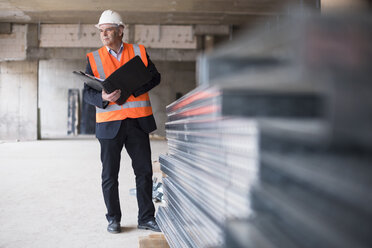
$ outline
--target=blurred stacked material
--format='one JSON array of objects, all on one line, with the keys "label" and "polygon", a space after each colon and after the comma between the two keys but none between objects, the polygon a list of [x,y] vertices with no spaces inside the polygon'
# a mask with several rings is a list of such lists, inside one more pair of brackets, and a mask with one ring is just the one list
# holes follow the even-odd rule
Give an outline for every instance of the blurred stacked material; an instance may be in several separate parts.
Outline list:
[{"label": "blurred stacked material", "polygon": [[[242,85],[233,87],[221,85],[212,86],[206,85],[201,85],[177,101],[167,106],[168,121],[166,125],[166,133],[168,141],[169,155],[160,155],[161,170],[167,174],[167,178],[163,179],[164,196],[168,206],[158,208],[157,220],[171,247],[212,247],[221,246],[223,242],[223,230],[227,219],[240,219],[250,217],[251,209],[249,197],[251,187],[257,178],[258,160],[258,138],[257,119],[277,118],[295,118],[300,119],[317,118],[322,116],[323,103],[321,95],[312,88],[308,88],[297,85],[283,84],[281,89],[270,85],[258,86],[254,88],[244,86],[244,75],[240,78]],[[282,89],[286,87],[291,88],[286,92]]]},{"label": "blurred stacked material", "polygon": [[163,181],[165,206],[158,209],[157,220],[171,247],[286,247],[371,247],[372,199],[368,191],[372,185],[371,153],[372,149],[372,117],[371,59],[372,29],[370,17],[321,17],[303,13],[302,17],[292,17],[272,25],[269,29],[260,27],[210,54],[202,56],[199,61],[199,86],[194,90],[167,107],[166,135],[168,140],[169,154],[160,156],[161,170],[168,176]]},{"label": "blurred stacked material", "polygon": [[[251,224],[252,228],[268,241],[276,247],[371,247],[372,213],[372,197],[369,190],[372,185],[372,158],[368,150],[357,149],[353,146],[338,145],[331,140],[329,127],[326,123],[318,122],[311,122],[303,123],[299,121],[292,122],[285,120],[283,121],[261,123],[260,148],[260,182],[252,192],[252,201],[256,216]],[[252,239],[252,247],[264,247],[262,241]],[[278,233],[271,235],[273,229]]]},{"label": "blurred stacked material", "polygon": [[372,90],[370,65],[372,61],[372,16],[362,16],[355,17],[336,16],[303,19],[300,26],[306,38],[302,44],[299,60],[302,74],[301,81],[309,84],[323,85],[322,90],[324,97],[324,117],[306,121],[295,119],[281,119],[260,121],[259,130],[259,151],[260,157],[258,182],[251,191],[251,203],[254,214],[245,220],[227,220],[225,231],[225,247],[250,247],[254,248],[261,247],[318,247],[322,248],[372,247],[372,195],[370,191],[372,184],[372,101],[370,96]]},{"label": "blurred stacked material", "polygon": [[246,220],[230,220],[226,227],[226,247],[350,247],[371,247],[372,243],[371,233],[372,227],[372,197],[370,191],[372,184],[372,163],[371,148],[351,142],[347,145],[332,137],[338,137],[342,134],[331,132],[332,128],[326,122],[318,121],[307,122],[283,120],[260,122],[260,144],[259,183],[252,188],[251,199],[254,216]]},{"label": "blurred stacked material", "polygon": [[[160,155],[161,170],[168,175],[163,181],[165,199],[167,203],[167,207],[160,207],[157,216],[157,220],[171,247],[210,247],[223,244],[222,228],[226,218],[249,217],[250,209],[247,195],[249,191],[250,186],[257,176],[257,130],[255,121],[238,120],[233,118],[222,117],[218,112],[219,105],[213,103],[222,93],[216,89],[212,91],[197,89],[167,108],[169,120],[166,125],[169,155]],[[204,98],[199,98],[202,94]]]}]

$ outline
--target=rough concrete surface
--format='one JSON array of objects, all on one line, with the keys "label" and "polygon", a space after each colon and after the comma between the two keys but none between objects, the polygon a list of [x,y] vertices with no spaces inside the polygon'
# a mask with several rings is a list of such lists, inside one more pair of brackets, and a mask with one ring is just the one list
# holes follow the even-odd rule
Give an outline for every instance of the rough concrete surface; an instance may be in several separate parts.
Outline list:
[{"label": "rough concrete surface", "polygon": [[33,140],[37,139],[37,104],[38,73],[37,75],[38,65],[37,61],[9,61],[0,63],[0,140],[18,139],[25,140]]},{"label": "rough concrete surface", "polygon": [[[50,140],[0,143],[0,248],[17,248],[70,247],[108,247],[113,248],[120,247],[131,248],[138,247],[138,237],[150,235],[153,231],[137,230],[137,204],[135,196],[129,195],[129,189],[135,187],[134,176],[129,157],[124,149],[122,153],[122,161],[119,179],[119,186],[123,216],[122,221],[122,234],[111,234],[106,231],[107,223],[105,216],[106,211],[100,186],[100,178],[101,166],[99,158],[99,142],[94,139],[67,139],[63,140]],[[152,148],[152,160],[157,161],[160,154],[167,152],[166,141],[152,140],[151,144]]]}]

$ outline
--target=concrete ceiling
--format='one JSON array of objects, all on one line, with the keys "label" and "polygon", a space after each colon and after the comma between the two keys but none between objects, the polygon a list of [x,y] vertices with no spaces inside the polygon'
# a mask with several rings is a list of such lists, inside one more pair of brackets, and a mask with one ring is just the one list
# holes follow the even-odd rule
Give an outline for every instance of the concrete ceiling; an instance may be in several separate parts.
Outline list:
[{"label": "concrete ceiling", "polygon": [[96,23],[102,11],[106,9],[112,9],[118,11],[122,16],[125,23],[130,24],[232,24],[236,25],[243,24],[264,16],[277,15],[279,12],[279,7],[286,3],[300,2],[300,0],[57,0],[0,0],[0,22],[29,23]]}]

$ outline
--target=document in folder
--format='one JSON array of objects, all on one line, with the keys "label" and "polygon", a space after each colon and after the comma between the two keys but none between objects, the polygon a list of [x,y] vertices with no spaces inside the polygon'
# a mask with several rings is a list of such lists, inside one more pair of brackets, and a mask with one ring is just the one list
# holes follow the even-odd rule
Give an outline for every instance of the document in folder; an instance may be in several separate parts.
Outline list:
[{"label": "document in folder", "polygon": [[151,74],[143,63],[139,56],[136,56],[119,68],[110,75],[107,79],[103,80],[90,75],[86,74],[82,72],[78,72],[74,71],[74,73],[80,77],[80,78],[85,77],[85,82],[91,87],[97,90],[101,90],[104,89],[107,93],[111,93],[119,88],[121,91],[121,97],[115,102],[119,105],[124,104],[127,99],[137,90],[149,82],[152,78]]},{"label": "document in folder", "polygon": [[104,79],[97,78],[93,76],[88,74],[81,71],[73,71],[74,74],[77,75],[80,80],[85,83],[92,88],[96,89],[98,91],[102,91],[103,87],[102,82],[103,84]]}]

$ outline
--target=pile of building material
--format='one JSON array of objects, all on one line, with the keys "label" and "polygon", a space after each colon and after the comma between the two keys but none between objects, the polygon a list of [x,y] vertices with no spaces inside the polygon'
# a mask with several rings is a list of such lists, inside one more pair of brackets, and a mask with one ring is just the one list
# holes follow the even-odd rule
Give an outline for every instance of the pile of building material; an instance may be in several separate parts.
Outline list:
[{"label": "pile of building material", "polygon": [[259,177],[258,182],[251,191],[251,200],[254,216],[245,220],[231,220],[226,223],[226,233],[225,247],[345,247],[372,247],[372,198],[369,190],[372,185],[372,141],[371,137],[372,117],[372,101],[369,95],[372,91],[370,64],[372,60],[372,43],[372,17],[363,15],[356,17],[343,17],[339,16],[318,18],[312,21],[304,22],[302,26],[308,40],[302,44],[304,53],[301,61],[304,80],[323,85],[325,101],[323,118],[310,120],[273,120],[260,122],[260,146]]},{"label": "pile of building material", "polygon": [[263,29],[247,33],[230,44],[202,57],[199,62],[199,86],[194,90],[167,107],[168,121],[165,126],[170,154],[160,156],[161,169],[168,176],[163,181],[166,206],[158,208],[157,220],[171,247],[369,247],[370,241],[372,200],[367,191],[371,185],[372,117],[372,101],[367,92],[371,92],[370,75],[368,68],[372,61],[371,42],[371,19],[363,17],[321,17],[304,14],[300,17],[292,17]]}]

